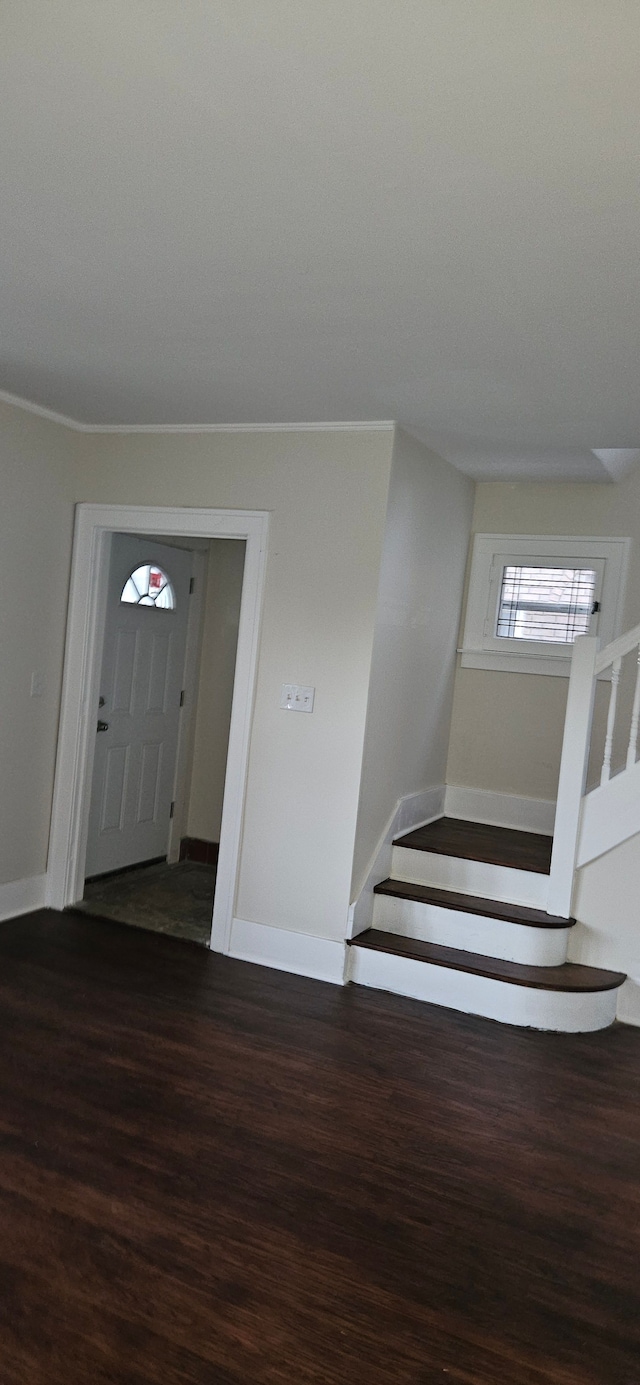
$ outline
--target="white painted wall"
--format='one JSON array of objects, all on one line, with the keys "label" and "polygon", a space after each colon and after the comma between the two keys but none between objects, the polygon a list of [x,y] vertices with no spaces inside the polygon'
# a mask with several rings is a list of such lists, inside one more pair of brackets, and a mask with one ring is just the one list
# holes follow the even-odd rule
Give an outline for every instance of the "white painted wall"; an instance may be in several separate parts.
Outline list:
[{"label": "white painted wall", "polygon": [[[60,695],[73,518],[74,463],[80,440],[67,429],[0,402],[0,884],[41,876],[46,863]],[[30,697],[31,677],[34,672],[42,677],[43,691],[41,697]]]},{"label": "white painted wall", "polygon": [[397,800],[444,782],[458,630],[473,501],[473,486],[470,481],[401,430],[396,431],[381,567],[351,897],[358,897]]},{"label": "white painted wall", "polygon": [[[241,918],[335,940],[344,935],[391,458],[391,435],[368,433],[103,437],[82,435],[0,403],[0,570],[3,598],[0,608],[0,915],[40,903],[47,848],[62,667],[74,500],[234,506],[272,510],[272,529],[238,903]],[[380,591],[358,841],[360,873],[397,796],[423,787],[443,773],[436,743],[421,759],[395,741],[395,706],[403,707],[407,728],[416,708],[400,698],[391,674],[400,664],[432,692],[422,702],[444,726],[446,701],[436,665],[420,664],[413,632],[428,629],[422,598],[436,573],[439,597],[456,605],[445,572],[462,545],[468,483],[401,435],[396,450]],[[484,531],[631,533],[634,538],[625,624],[639,618],[640,477],[632,477],[615,487],[480,485],[475,524]],[[640,935],[636,906],[640,890],[640,838],[633,838],[580,871],[576,907],[579,924],[570,937],[573,959],[628,970],[632,979],[622,991],[619,1017],[640,1022]],[[543,687],[563,685],[563,680],[463,671],[457,679],[475,686],[457,707],[451,754],[459,757],[463,721],[473,733],[463,774],[485,778],[498,760],[507,717],[523,709],[518,684],[531,688],[525,708],[539,719],[532,745],[522,744],[513,778],[498,773],[493,786],[521,791],[534,782],[547,793],[552,780],[544,772],[533,782],[540,756],[550,761],[559,731]],[[317,705],[312,718],[280,712],[276,703],[283,680],[317,683]],[[28,697],[33,671],[44,675],[43,697]]]},{"label": "white painted wall", "polygon": [[[82,459],[77,471],[76,499],[94,502],[210,506],[271,511],[271,526],[254,717],[252,729],[236,915],[244,920],[336,940],[345,935],[353,854],[379,571],[391,464],[393,433],[361,431],[162,435],[82,435]],[[311,717],[280,710],[280,687],[285,681],[316,685],[316,704]]]},{"label": "white painted wall", "polygon": [[620,992],[618,1003],[618,1019],[640,1025],[640,914],[638,903],[640,896],[640,835],[636,835],[578,871],[574,912],[580,923],[570,932],[569,958],[578,962],[625,971],[629,978]]},{"label": "white painted wall", "polygon": [[235,665],[244,562],[245,544],[237,540],[217,539],[210,543],[200,660],[187,817],[186,835],[219,843]]},{"label": "white painted wall", "polygon": [[[568,680],[558,677],[457,668],[447,771],[448,783],[544,799],[555,799],[564,724]],[[640,622],[640,469],[614,485],[580,484],[526,484],[478,483],[473,518],[473,532],[620,536],[632,538],[623,629],[629,628]],[[596,738],[602,739],[602,724],[608,688],[600,684],[596,707]],[[621,711],[628,700],[622,690]]]}]

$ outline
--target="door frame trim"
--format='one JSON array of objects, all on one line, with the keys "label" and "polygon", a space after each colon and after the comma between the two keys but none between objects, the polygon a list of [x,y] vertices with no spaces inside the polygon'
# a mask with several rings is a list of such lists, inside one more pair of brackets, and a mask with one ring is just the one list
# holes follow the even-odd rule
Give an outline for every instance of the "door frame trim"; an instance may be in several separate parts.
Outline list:
[{"label": "door frame trim", "polygon": [[212,950],[228,953],[234,914],[256,678],[260,627],[265,584],[269,512],[215,509],[94,504],[77,504],[76,512],[60,723],[51,825],[47,882],[47,905],[60,910],[79,901],[83,894],[92,769],[95,741],[94,728],[106,607],[107,536],[114,532],[173,536],[244,539],[246,546],[229,741],[211,941]]},{"label": "door frame trim", "polygon": [[197,700],[202,642],[204,630],[205,604],[209,555],[206,551],[194,550],[193,575],[195,587],[190,598],[183,680],[185,700],[180,719],[175,764],[174,782],[172,795],[175,807],[169,826],[167,859],[171,864],[179,861],[181,838],[187,835],[187,813],[194,741],[195,722],[197,717]]}]

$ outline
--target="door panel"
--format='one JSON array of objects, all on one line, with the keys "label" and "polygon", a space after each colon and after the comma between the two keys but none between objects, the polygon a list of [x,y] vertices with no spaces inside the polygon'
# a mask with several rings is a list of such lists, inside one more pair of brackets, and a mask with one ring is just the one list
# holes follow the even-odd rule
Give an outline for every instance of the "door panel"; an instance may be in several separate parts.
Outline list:
[{"label": "door panel", "polygon": [[116,634],[113,685],[111,704],[113,712],[132,713],[133,679],[136,657],[137,633],[133,631],[121,631]]},{"label": "door panel", "polygon": [[[105,702],[95,714],[109,729],[97,732],[87,852],[86,875],[97,875],[166,854],[174,779],[189,606],[189,593],[193,553],[129,535],[112,535],[100,693]],[[153,606],[153,585],[145,604],[122,603],[121,594],[132,572],[148,563],[168,575],[175,600],[174,610]]]},{"label": "door panel", "polygon": [[166,702],[166,696],[172,636],[155,633],[152,637],[149,665],[149,676],[147,688],[146,713],[161,712],[167,711]]},{"label": "door panel", "polygon": [[136,823],[140,824],[155,821],[161,781],[162,747],[161,743],[147,743],[142,746]]},{"label": "door panel", "polygon": [[104,784],[102,798],[102,809],[100,823],[101,833],[117,831],[122,829],[129,750],[126,746],[107,747],[105,762]]}]

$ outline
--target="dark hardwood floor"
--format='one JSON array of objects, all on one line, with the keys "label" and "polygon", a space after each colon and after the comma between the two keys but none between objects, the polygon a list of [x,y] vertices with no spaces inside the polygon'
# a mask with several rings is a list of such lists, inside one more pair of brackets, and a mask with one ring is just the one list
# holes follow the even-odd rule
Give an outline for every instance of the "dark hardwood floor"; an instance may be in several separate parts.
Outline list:
[{"label": "dark hardwood floor", "polygon": [[490,863],[544,874],[549,873],[553,839],[549,836],[470,821],[442,817],[423,827],[415,829],[395,839],[394,845]]},{"label": "dark hardwood floor", "polygon": [[191,944],[74,914],[39,913],[0,926],[0,1379],[3,1385],[350,1385],[635,1385],[640,1381],[640,1031],[619,1026],[591,1036],[559,1036],[516,1030],[379,992],[338,988],[217,957]]}]

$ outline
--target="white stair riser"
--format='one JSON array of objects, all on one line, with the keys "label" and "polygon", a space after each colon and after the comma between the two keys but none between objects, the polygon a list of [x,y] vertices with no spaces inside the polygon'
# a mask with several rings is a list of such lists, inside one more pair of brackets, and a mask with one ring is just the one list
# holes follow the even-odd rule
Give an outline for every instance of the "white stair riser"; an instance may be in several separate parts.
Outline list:
[{"label": "white stair riser", "polygon": [[616,1016],[617,989],[600,992],[577,993],[540,990],[368,949],[351,946],[348,979],[358,984],[395,993],[456,1010],[517,1026],[565,1032],[590,1032],[605,1028],[612,1024]]},{"label": "white stair riser", "polygon": [[549,881],[549,875],[499,866],[485,862],[394,846],[392,858],[392,877],[402,881],[452,890],[485,898],[526,905],[546,909]]},{"label": "white stair riser", "polygon": [[373,928],[404,936],[502,959],[531,965],[554,966],[563,964],[566,960],[569,930],[531,927],[426,903],[385,895],[375,895]]}]

